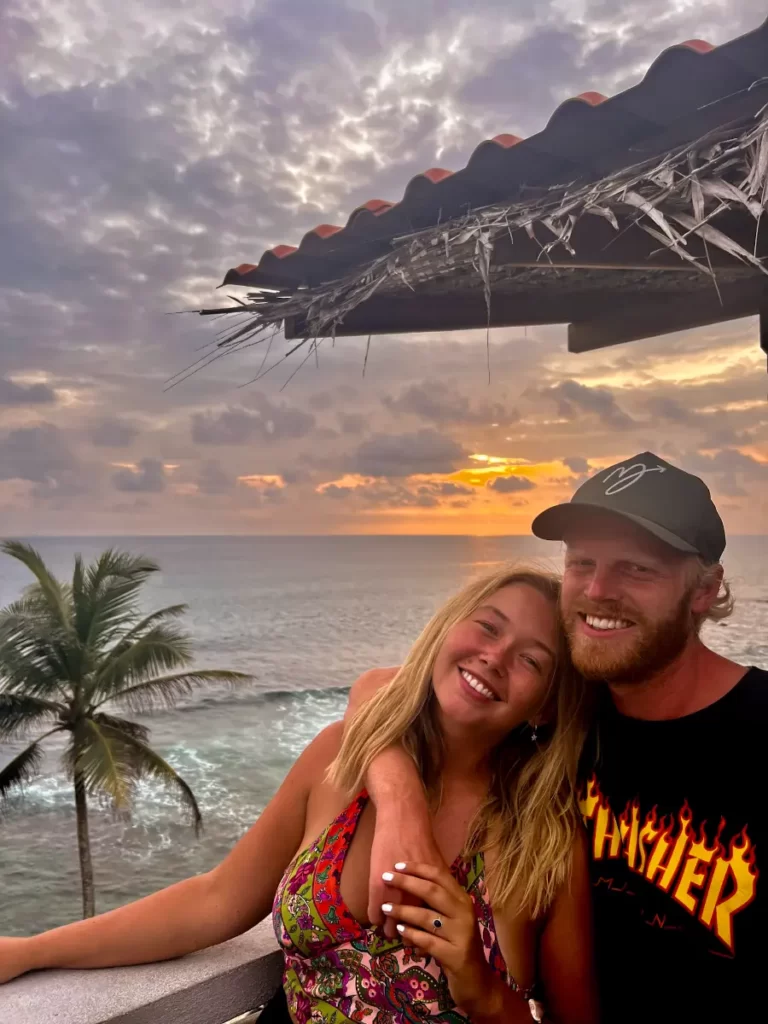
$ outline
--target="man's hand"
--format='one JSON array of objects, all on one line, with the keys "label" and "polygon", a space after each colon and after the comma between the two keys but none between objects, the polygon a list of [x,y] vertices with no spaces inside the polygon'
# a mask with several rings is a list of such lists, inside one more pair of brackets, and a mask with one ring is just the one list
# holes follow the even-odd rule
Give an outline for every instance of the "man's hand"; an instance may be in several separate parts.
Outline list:
[{"label": "man's hand", "polygon": [[[427,863],[444,867],[444,862],[435,842],[425,798],[422,791],[411,805],[389,800],[377,809],[375,832],[371,851],[368,916],[371,922],[378,925],[384,924],[385,935],[390,938],[396,937],[396,922],[382,911],[383,904],[394,903],[418,906],[420,902],[419,897],[403,891],[397,892],[382,880],[383,873],[393,872],[395,864],[400,862]],[[382,760],[393,754],[405,757],[404,751],[387,751],[381,755]]]}]

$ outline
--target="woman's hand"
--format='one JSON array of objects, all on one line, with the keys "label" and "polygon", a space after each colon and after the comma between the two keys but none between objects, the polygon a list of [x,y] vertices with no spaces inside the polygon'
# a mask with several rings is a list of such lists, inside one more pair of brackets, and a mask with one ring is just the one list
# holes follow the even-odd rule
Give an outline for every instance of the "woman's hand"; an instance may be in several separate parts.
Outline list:
[{"label": "woman's hand", "polygon": [[446,867],[422,863],[397,863],[394,872],[384,872],[383,879],[387,885],[419,899],[426,905],[421,907],[389,903],[381,907],[387,918],[398,920],[397,928],[404,942],[437,959],[445,971],[451,994],[456,1004],[468,1013],[483,1006],[494,977],[485,957],[471,897],[459,884]]}]

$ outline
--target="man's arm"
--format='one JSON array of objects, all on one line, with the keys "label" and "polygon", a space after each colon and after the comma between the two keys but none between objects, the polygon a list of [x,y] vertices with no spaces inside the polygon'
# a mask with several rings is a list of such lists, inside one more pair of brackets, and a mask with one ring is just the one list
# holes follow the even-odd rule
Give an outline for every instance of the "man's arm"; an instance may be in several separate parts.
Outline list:
[{"label": "man's arm", "polygon": [[[389,938],[395,935],[395,922],[384,915],[380,906],[397,899],[402,902],[407,895],[390,889],[382,880],[382,874],[393,869],[395,863],[406,861],[439,864],[442,858],[434,840],[425,791],[414,762],[401,746],[384,750],[372,763],[366,778],[367,789],[376,807],[376,823],[371,855],[368,914],[371,922],[383,926]],[[371,670],[363,674],[352,686],[345,720],[345,725],[363,704],[384,686],[389,684],[398,672],[397,668]]]}]

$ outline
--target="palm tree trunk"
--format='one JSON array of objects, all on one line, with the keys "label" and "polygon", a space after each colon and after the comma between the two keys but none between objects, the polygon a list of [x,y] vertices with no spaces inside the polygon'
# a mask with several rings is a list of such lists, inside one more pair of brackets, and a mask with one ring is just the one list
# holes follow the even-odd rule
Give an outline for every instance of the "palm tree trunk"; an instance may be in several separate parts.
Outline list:
[{"label": "palm tree trunk", "polygon": [[95,911],[94,886],[88,823],[88,813],[86,792],[82,777],[76,772],[75,777],[75,796],[77,827],[78,850],[81,874],[83,906],[83,918],[94,917]]}]

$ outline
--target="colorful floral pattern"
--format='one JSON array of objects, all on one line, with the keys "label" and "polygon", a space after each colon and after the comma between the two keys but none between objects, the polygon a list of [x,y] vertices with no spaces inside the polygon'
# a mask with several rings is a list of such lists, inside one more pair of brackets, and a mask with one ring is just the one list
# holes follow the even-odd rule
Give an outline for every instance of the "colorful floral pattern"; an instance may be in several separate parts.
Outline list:
[{"label": "colorful floral pattern", "polygon": [[[453,1003],[444,972],[437,961],[384,936],[379,929],[364,927],[354,918],[341,900],[340,883],[345,857],[367,798],[364,791],[336,818],[312,845],[298,854],[279,885],[273,908],[274,929],[285,956],[284,986],[290,1011],[297,1024],[418,1024],[426,1020],[450,1024],[468,1024],[469,1018]],[[516,991],[517,985],[507,970],[497,942],[492,912],[485,885],[483,856],[479,854],[468,860],[458,857],[451,870],[473,900],[485,954],[490,966]]]}]

